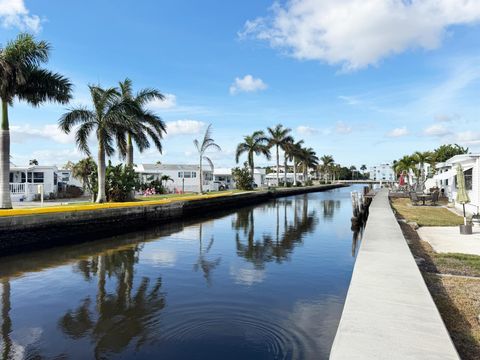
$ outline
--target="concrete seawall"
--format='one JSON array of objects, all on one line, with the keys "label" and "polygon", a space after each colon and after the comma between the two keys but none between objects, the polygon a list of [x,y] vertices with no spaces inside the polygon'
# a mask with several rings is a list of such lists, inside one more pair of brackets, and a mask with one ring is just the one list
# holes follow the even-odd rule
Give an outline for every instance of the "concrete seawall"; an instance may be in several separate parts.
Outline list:
[{"label": "concrete seawall", "polygon": [[145,204],[134,206],[78,211],[66,211],[32,215],[0,216],[0,256],[34,249],[98,239],[104,237],[135,231],[152,225],[188,219],[193,217],[259,203],[275,198],[329,190],[345,186],[343,185],[324,185],[301,188],[291,188],[268,191],[249,192],[198,200],[176,201],[166,204]]},{"label": "concrete seawall", "polygon": [[412,359],[459,359],[458,355],[400,229],[389,203],[387,190],[381,190],[376,196],[370,206],[368,220],[352,277],[340,323],[330,355],[330,360],[379,359],[399,360]]}]

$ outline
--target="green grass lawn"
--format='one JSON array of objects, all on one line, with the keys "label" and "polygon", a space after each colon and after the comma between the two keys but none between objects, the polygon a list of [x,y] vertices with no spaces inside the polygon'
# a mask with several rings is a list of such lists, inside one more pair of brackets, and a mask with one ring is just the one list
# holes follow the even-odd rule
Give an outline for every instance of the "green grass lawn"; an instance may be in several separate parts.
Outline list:
[{"label": "green grass lawn", "polygon": [[401,218],[403,218],[410,222],[415,222],[420,226],[454,226],[463,224],[463,218],[455,214],[446,208],[439,206],[416,206],[412,205],[410,199],[404,198],[392,199],[392,206]]}]

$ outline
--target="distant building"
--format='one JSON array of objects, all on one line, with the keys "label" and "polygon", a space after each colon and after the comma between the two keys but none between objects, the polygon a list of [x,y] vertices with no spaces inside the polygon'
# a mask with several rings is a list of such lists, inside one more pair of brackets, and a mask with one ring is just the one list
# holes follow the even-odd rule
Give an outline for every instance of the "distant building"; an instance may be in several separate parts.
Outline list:
[{"label": "distant building", "polygon": [[[173,164],[141,164],[134,167],[135,172],[139,174],[141,182],[146,183],[156,180],[161,180],[162,176],[168,176],[171,180],[164,181],[164,185],[168,191],[173,193],[188,192],[200,192],[199,183],[200,169],[199,165]],[[202,186],[204,191],[214,191],[213,174],[212,169],[208,166],[203,166],[203,182]]]},{"label": "distant building", "polygon": [[371,180],[380,181],[378,180],[387,181],[395,181],[396,177],[391,165],[387,163],[383,164],[376,165],[371,167],[369,172],[370,180]]}]

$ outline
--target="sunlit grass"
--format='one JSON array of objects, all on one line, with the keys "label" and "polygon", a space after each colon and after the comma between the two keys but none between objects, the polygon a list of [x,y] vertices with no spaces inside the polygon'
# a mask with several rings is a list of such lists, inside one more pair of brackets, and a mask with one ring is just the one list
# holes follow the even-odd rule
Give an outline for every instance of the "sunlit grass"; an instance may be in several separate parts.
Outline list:
[{"label": "sunlit grass", "polygon": [[396,198],[392,200],[392,205],[393,207],[401,217],[410,222],[415,222],[420,226],[454,226],[463,224],[463,218],[457,215],[445,208],[440,206],[414,206],[408,198]]}]

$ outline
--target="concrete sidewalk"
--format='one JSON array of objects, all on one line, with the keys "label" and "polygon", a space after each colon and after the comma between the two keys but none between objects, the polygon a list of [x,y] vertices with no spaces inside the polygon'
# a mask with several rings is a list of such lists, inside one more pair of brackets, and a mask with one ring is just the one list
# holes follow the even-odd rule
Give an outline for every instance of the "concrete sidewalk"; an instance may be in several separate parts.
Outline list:
[{"label": "concrete sidewalk", "polygon": [[428,242],[432,247],[435,252],[442,253],[459,253],[475,255],[480,255],[480,227],[476,226],[473,227],[473,234],[469,235],[461,235],[458,226],[452,227],[420,227],[417,231],[421,239]]},{"label": "concrete sidewalk", "polygon": [[398,360],[413,359],[423,360],[430,359],[460,359],[410,251],[390,206],[387,190],[383,189],[376,196],[371,204],[369,216],[354,270],[345,305],[330,356],[331,360],[380,359]]}]

